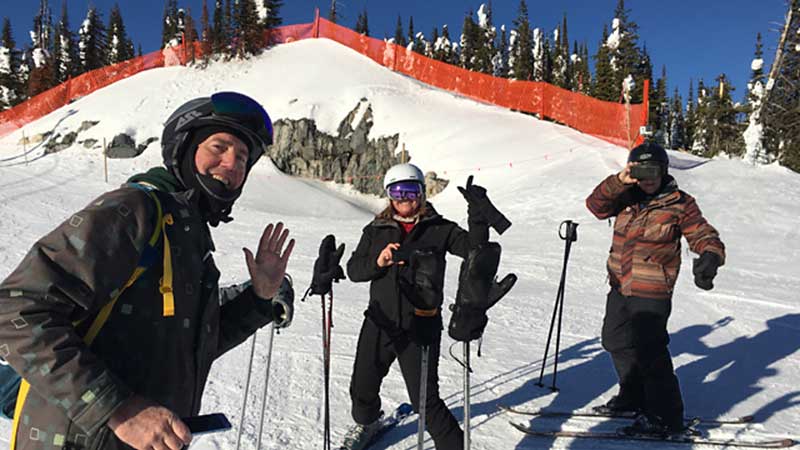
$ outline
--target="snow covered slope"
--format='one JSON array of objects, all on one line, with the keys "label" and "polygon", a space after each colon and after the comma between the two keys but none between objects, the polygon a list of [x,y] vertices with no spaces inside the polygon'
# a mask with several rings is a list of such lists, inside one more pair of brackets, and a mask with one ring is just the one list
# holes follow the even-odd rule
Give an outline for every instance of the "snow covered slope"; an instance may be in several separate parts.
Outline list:
[{"label": "snow covered slope", "polygon": [[[466,205],[455,187],[473,173],[515,225],[498,240],[504,247],[500,273],[515,272],[521,279],[510,295],[491,311],[481,358],[473,358],[473,449],[552,448],[616,448],[627,444],[525,438],[506,423],[512,417],[497,412],[496,404],[525,407],[582,408],[604,401],[616,392],[614,370],[598,343],[606,291],[605,263],[612,232],[607,222],[596,221],[584,207],[584,199],[605,176],[620,169],[626,157],[625,150],[557,125],[439,91],[392,72],[335,43],[320,38],[279,46],[250,61],[215,64],[204,70],[179,66],[148,71],[96,92],[25,127],[26,136],[52,129],[75,130],[83,120],[101,121],[80,137],[101,139],[125,131],[141,140],[160,135],[161,122],[183,101],[219,90],[238,90],[265,104],[273,119],[309,117],[330,133],[362,97],[371,102],[375,118],[371,138],[399,132],[415,163],[452,181],[448,188],[432,200],[441,213],[466,226]],[[691,279],[691,255],[686,252],[674,299],[671,346],[689,414],[716,416],[755,414],[758,422],[746,428],[711,429],[712,436],[740,437],[795,436],[800,426],[800,316],[797,294],[800,290],[800,176],[778,167],[753,167],[736,160],[717,159],[690,170],[672,170],[681,188],[694,195],[709,221],[719,229],[730,255],[709,293],[695,288]],[[346,243],[348,256],[380,200],[359,195],[339,186],[287,177],[266,160],[257,166],[234,213],[235,221],[214,230],[223,282],[241,281],[246,275],[241,246],[254,247],[265,224],[283,219],[298,242],[289,267],[299,295],[308,284],[319,241],[330,232]],[[134,160],[109,160],[109,183],[104,182],[101,150],[79,146],[41,157],[40,149],[32,149],[25,165],[18,131],[0,141],[0,276],[7,276],[35,240],[99,194],[124,182],[127,177],[161,162],[158,142]],[[294,324],[275,338],[263,448],[318,449],[322,439],[322,371],[319,298],[297,304]],[[332,427],[336,443],[350,423],[348,388],[353,356],[369,286],[345,282],[335,285],[332,378]],[[557,235],[558,225],[567,218],[580,223],[569,263],[557,393],[536,387],[565,246]],[[216,362],[206,390],[203,411],[224,412],[238,425],[249,346],[245,343]],[[461,366],[447,354],[453,342],[445,336],[440,367],[441,393],[460,421],[463,417]],[[244,432],[246,450],[254,448],[268,330],[259,333],[253,387]],[[416,443],[414,418],[383,438],[377,448],[407,449]],[[396,366],[382,388],[387,409],[408,398]],[[613,429],[613,425],[577,420],[538,420],[532,425],[542,429]],[[193,449],[228,449],[235,447],[236,432],[201,437]],[[459,259],[450,259],[446,289],[448,303],[454,298]],[[681,167],[690,166],[691,158],[672,153]]]}]

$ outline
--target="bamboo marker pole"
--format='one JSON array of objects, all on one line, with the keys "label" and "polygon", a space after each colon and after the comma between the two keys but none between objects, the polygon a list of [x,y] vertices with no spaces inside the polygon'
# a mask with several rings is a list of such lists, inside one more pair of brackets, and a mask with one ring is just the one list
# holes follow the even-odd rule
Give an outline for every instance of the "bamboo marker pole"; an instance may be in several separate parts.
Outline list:
[{"label": "bamboo marker pole", "polygon": [[27,141],[24,130],[22,130],[23,153],[25,161],[25,162],[26,167],[28,165],[27,148]]},{"label": "bamboo marker pole", "polygon": [[108,166],[107,159],[108,161],[107,153],[106,138],[103,138],[103,145],[104,167],[104,178],[106,183],[108,183]]}]

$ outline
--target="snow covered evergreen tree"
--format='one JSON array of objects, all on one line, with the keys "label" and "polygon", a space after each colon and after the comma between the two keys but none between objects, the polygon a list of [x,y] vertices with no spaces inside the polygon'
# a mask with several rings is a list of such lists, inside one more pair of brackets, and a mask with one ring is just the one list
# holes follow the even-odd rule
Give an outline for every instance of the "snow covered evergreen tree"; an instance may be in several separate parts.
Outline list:
[{"label": "snow covered evergreen tree", "polygon": [[539,27],[533,30],[533,44],[532,48],[533,54],[533,71],[531,79],[534,81],[545,81],[548,77],[546,73],[547,57],[548,47],[542,31]]},{"label": "snow covered evergreen tree", "polygon": [[631,94],[631,103],[642,103],[643,81],[647,77],[642,72],[643,67],[642,63],[643,57],[638,47],[638,25],[633,21],[629,19],[629,10],[625,9],[624,0],[619,0],[615,9],[611,32],[606,41],[606,46],[609,51],[610,63],[614,79],[613,83],[618,96],[619,88],[628,76],[633,76],[635,84]]},{"label": "snow covered evergreen tree", "polygon": [[497,32],[492,20],[492,14],[491,7],[485,4],[481,4],[478,10],[477,15],[478,21],[474,30],[475,34],[475,44],[476,48],[475,55],[475,62],[473,70],[492,75],[495,71],[494,60],[497,53],[495,42],[497,38]]},{"label": "snow covered evergreen tree", "polygon": [[741,126],[737,121],[737,112],[734,106],[731,93],[735,90],[724,74],[716,78],[717,84],[709,100],[708,107],[708,112],[710,124],[710,146],[705,156],[714,156],[721,154],[740,157],[744,155],[745,149]]},{"label": "snow covered evergreen tree", "polygon": [[108,34],[109,51],[108,56],[108,63],[113,64],[130,59],[134,57],[134,46],[132,41],[128,36],[123,21],[121,11],[117,2],[110,11],[109,19]]},{"label": "snow covered evergreen tree", "polygon": [[19,74],[21,62],[21,53],[16,47],[16,43],[14,39],[11,24],[9,19],[6,16],[3,21],[2,33],[0,35],[0,110],[7,109],[16,105],[25,99],[25,92],[22,84],[19,78]]},{"label": "snow covered evergreen tree", "polygon": [[203,55],[203,61],[207,64],[211,55],[214,37],[209,18],[207,0],[202,0],[201,13],[200,34],[199,36],[201,51]]},{"label": "snow covered evergreen tree", "polygon": [[103,67],[107,64],[107,53],[108,49],[107,38],[107,33],[100,14],[95,7],[90,6],[79,30],[79,49],[80,69],[81,73],[86,72]]},{"label": "snow covered evergreen tree", "polygon": [[683,106],[681,97],[677,88],[677,86],[674,91],[671,103],[670,110],[668,131],[669,130],[668,148],[677,149],[685,148],[685,121],[683,113]]},{"label": "snow covered evergreen tree", "polygon": [[77,47],[74,33],[70,29],[66,0],[63,0],[62,5],[61,16],[55,27],[55,32],[53,46],[54,61],[53,74],[55,83],[61,83],[74,76],[78,73],[78,60]]},{"label": "snow covered evergreen tree", "polygon": [[754,57],[751,63],[751,74],[750,79],[747,85],[748,89],[747,98],[748,115],[747,126],[743,135],[746,147],[745,159],[755,164],[764,164],[770,161],[764,147],[764,136],[763,121],[761,117],[761,105],[765,89],[765,76],[763,70],[764,61],[763,58],[763,46],[760,32],[757,33],[756,44]]},{"label": "snow covered evergreen tree", "polygon": [[790,0],[783,28],[769,75],[764,95],[761,116],[765,127],[764,131],[765,145],[771,158],[778,160],[780,164],[800,173],[800,107],[798,107],[798,92],[800,92],[800,0]]},{"label": "snow covered evergreen tree", "polygon": [[459,65],[463,68],[469,70],[476,70],[477,65],[478,41],[479,29],[473,18],[473,12],[469,10],[469,13],[465,14],[460,41],[460,58]]},{"label": "snow covered evergreen tree", "polygon": [[211,28],[212,32],[211,39],[212,54],[222,54],[228,46],[229,40],[227,34],[227,26],[225,18],[223,0],[216,0],[214,8],[213,26]]},{"label": "snow covered evergreen tree", "polygon": [[456,62],[456,58],[454,48],[454,43],[451,42],[449,34],[449,30],[447,25],[443,25],[442,30],[442,34],[434,41],[433,48],[433,59],[450,64],[454,64]]},{"label": "snow covered evergreen tree", "polygon": [[710,129],[712,125],[709,110],[710,95],[702,79],[698,81],[697,96],[697,103],[694,109],[692,143],[691,152],[697,155],[704,156],[711,153],[710,148]]},{"label": "snow covered evergreen tree", "polygon": [[[265,30],[272,30],[282,25],[283,21],[280,15],[280,10],[283,5],[283,0],[257,0],[262,2],[264,11],[262,18],[261,16],[263,26]],[[368,29],[366,11],[366,6],[363,13],[364,17],[364,26],[367,31],[368,36]],[[274,42],[268,42],[270,45]]]},{"label": "snow covered evergreen tree", "polygon": [[568,48],[566,52],[561,44],[562,36],[562,31],[561,26],[557,26],[553,33],[553,46],[551,50],[552,62],[552,74],[551,79],[556,86],[564,88],[568,88],[567,74],[568,66]]},{"label": "snow covered evergreen tree", "polygon": [[263,30],[256,7],[255,0],[237,0],[235,8],[235,17],[236,29],[235,27],[236,56],[240,58],[244,58],[261,53],[265,45]]},{"label": "snow covered evergreen tree", "polygon": [[30,33],[32,44],[31,48],[26,54],[25,59],[30,71],[27,82],[27,96],[32,97],[54,86],[55,84],[53,68],[54,63],[52,53],[52,41],[53,31],[51,15],[47,0],[40,0],[39,8],[33,22],[33,28]]},{"label": "snow covered evergreen tree", "polygon": [[597,52],[594,57],[595,59],[595,75],[593,81],[592,96],[602,100],[611,101],[619,101],[620,86],[616,84],[615,72],[611,64],[610,48],[608,45],[610,38],[607,26],[604,25],[602,37],[599,43]]},{"label": "snow covered evergreen tree", "polygon": [[182,41],[182,30],[179,29],[177,0],[166,0],[162,21],[162,41],[161,48],[167,48],[179,45]]},{"label": "snow covered evergreen tree", "polygon": [[670,104],[667,97],[667,79],[666,66],[662,66],[662,74],[652,90],[653,94],[650,99],[649,125],[652,127],[655,141],[668,149],[670,145],[669,128]]},{"label": "snow covered evergreen tree", "polygon": [[525,0],[520,0],[517,17],[514,21],[516,36],[514,37],[513,54],[510,49],[509,59],[513,59],[513,65],[510,66],[513,74],[509,74],[511,78],[521,80],[532,80],[534,70],[533,47],[533,34],[529,23],[528,10]]},{"label": "snow covered evergreen tree", "polygon": [[691,148],[695,131],[696,119],[696,105],[694,99],[694,93],[693,80],[690,78],[686,108],[685,120],[684,145],[685,148]]},{"label": "snow covered evergreen tree", "polygon": [[492,71],[493,76],[506,78],[508,75],[508,51],[506,31],[505,25],[501,25],[501,34],[495,54],[492,59],[493,73]]}]

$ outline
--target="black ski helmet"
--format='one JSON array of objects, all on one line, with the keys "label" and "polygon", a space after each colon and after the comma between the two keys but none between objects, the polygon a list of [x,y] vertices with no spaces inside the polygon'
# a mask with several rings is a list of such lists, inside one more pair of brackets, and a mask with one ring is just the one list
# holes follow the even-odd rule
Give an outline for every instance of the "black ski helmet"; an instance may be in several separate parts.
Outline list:
[{"label": "black ski helmet", "polygon": [[209,97],[196,98],[185,103],[174,111],[166,121],[161,138],[162,154],[164,163],[170,172],[177,177],[185,187],[187,183],[180,174],[180,165],[186,150],[191,138],[192,130],[209,126],[219,126],[234,129],[236,134],[247,138],[245,142],[249,150],[247,173],[273,142],[273,131],[271,119],[263,107],[250,97],[234,92],[218,92]]},{"label": "black ski helmet", "polygon": [[651,161],[660,163],[665,165],[669,165],[669,158],[664,148],[656,143],[648,141],[632,149],[629,154],[628,158],[628,162],[647,162]]},{"label": "black ski helmet", "polygon": [[210,176],[198,174],[194,163],[194,153],[199,143],[195,138],[202,138],[202,130],[216,129],[229,131],[244,141],[249,153],[245,177],[245,182],[252,167],[266,151],[267,147],[273,143],[273,131],[271,119],[263,107],[250,97],[234,92],[220,92],[207,97],[196,98],[183,104],[170,115],[164,126],[161,142],[164,163],[167,168],[186,189],[194,189],[205,198],[209,222],[214,226],[221,221],[229,221],[232,205],[239,196],[244,184],[234,191],[228,191],[220,186]]}]

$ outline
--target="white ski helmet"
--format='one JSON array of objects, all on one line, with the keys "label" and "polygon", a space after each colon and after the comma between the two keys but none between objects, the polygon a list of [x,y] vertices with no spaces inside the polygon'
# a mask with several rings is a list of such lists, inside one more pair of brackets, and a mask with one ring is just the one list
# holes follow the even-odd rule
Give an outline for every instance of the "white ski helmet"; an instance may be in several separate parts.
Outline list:
[{"label": "white ski helmet", "polygon": [[424,191],[425,183],[425,177],[421,170],[417,166],[407,163],[392,166],[385,174],[383,185],[384,190],[392,184],[402,181],[415,181],[421,184]]}]

